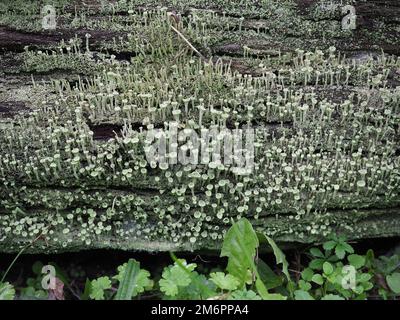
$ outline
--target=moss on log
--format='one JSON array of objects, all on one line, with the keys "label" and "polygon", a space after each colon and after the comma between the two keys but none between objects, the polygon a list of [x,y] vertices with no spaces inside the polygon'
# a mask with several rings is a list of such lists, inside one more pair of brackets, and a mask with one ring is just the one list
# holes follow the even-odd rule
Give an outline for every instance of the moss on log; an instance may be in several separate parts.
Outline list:
[{"label": "moss on log", "polygon": [[[260,232],[264,232],[280,243],[308,243],[320,241],[333,233],[345,234],[351,239],[400,236],[399,116],[400,112],[399,3],[395,1],[330,1],[211,1],[76,1],[60,0],[55,2],[58,16],[56,30],[42,30],[41,2],[3,2],[0,10],[0,252],[14,252],[34,241],[28,251],[45,253],[103,248],[151,251],[217,249],[226,230],[234,219],[246,216]],[[191,129],[198,133],[205,128],[252,129],[254,133],[254,166],[250,172],[240,175],[234,166],[211,163],[193,166],[177,164],[166,167],[148,161],[145,152],[150,143],[147,134],[152,128],[167,129],[171,123],[177,123],[180,130]],[[356,30],[343,29],[342,21],[349,12],[342,12],[343,5],[353,5],[357,15]]]}]

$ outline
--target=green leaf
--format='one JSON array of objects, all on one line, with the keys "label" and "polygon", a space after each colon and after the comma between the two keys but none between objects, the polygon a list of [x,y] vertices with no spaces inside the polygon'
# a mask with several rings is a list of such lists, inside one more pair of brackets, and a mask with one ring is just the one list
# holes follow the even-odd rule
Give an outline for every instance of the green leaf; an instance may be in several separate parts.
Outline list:
[{"label": "green leaf", "polygon": [[225,290],[232,291],[237,289],[240,283],[240,281],[236,278],[230,274],[226,275],[222,272],[216,272],[210,274],[210,280],[217,285],[220,289]]},{"label": "green leaf", "polygon": [[312,248],[311,247],[310,252],[313,257],[319,258],[323,258],[325,257],[321,250],[317,248]]},{"label": "green leaf", "polygon": [[[245,286],[250,270],[255,276],[256,280],[255,284],[258,292],[261,297],[266,300],[283,300],[287,298],[279,294],[270,294],[261,279],[254,262],[256,251],[259,245],[258,237],[249,221],[243,218],[232,225],[225,236],[221,252],[221,257],[228,257],[228,262],[227,271],[234,276],[240,281],[240,288]],[[279,249],[274,242],[276,249],[276,254],[279,254]],[[281,261],[286,261],[282,252],[280,259],[284,259]],[[262,238],[267,239],[263,234]],[[267,240],[270,244],[273,242]]]},{"label": "green leaf", "polygon": [[307,268],[303,270],[301,274],[302,279],[304,279],[306,281],[311,281],[314,274],[313,270],[311,268]]},{"label": "green leaf", "polygon": [[191,274],[191,283],[187,286],[183,287],[179,287],[178,295],[171,297],[171,299],[186,300],[202,300],[217,296],[218,295],[215,284],[203,275],[199,274],[194,270]]},{"label": "green leaf", "polygon": [[323,248],[326,250],[333,250],[331,249],[335,248],[336,244],[337,244],[336,242],[331,240],[332,241],[328,241],[323,244]]},{"label": "green leaf", "polygon": [[89,296],[93,299],[96,300],[104,300],[104,291],[111,288],[111,282],[109,278],[110,277],[105,276],[91,281],[91,292]]},{"label": "green leaf", "polygon": [[354,252],[354,250],[352,246],[345,242],[341,242],[340,245],[347,253],[353,254]]},{"label": "green leaf", "polygon": [[345,256],[346,252],[343,246],[339,244],[335,247],[335,252],[336,256],[340,259],[343,259]]},{"label": "green leaf", "polygon": [[371,249],[370,248],[367,252],[365,257],[366,259],[365,263],[366,267],[371,268],[373,267],[375,258],[374,251]]},{"label": "green leaf", "polygon": [[294,292],[295,298],[295,300],[315,300],[307,291],[301,290],[297,290]]},{"label": "green leaf", "polygon": [[84,291],[80,297],[81,300],[88,300],[90,295],[91,289],[91,281],[88,279],[86,279],[84,290]]},{"label": "green leaf", "polygon": [[237,291],[233,291],[229,297],[228,300],[261,300],[261,297],[251,290],[235,290]]},{"label": "green leaf", "polygon": [[305,281],[301,279],[300,279],[298,283],[300,289],[305,291],[309,291],[312,287],[310,283]]},{"label": "green leaf", "polygon": [[[191,283],[192,279],[190,274],[184,269],[176,263],[172,266],[164,268],[162,275],[162,279],[159,280],[160,290],[168,296],[176,296],[179,291],[179,287],[186,287]],[[187,265],[185,260],[179,259],[180,263],[182,263],[185,267],[185,268],[191,272],[196,268],[197,264],[189,264]]]},{"label": "green leaf", "polygon": [[114,300],[131,300],[137,291],[135,293],[135,289],[137,286],[137,280],[140,270],[140,263],[132,259],[129,259],[127,264],[124,268],[123,276],[120,282],[117,293]]},{"label": "green leaf", "polygon": [[310,262],[309,266],[311,269],[316,270],[322,270],[323,265],[324,261],[323,259],[314,259]]},{"label": "green leaf", "polygon": [[331,263],[327,262],[324,262],[323,265],[323,270],[324,274],[329,275],[331,275],[332,274],[334,269]]},{"label": "green leaf", "polygon": [[7,282],[1,283],[0,281],[0,300],[13,300],[15,297],[15,290],[13,286],[9,283]]},{"label": "green leaf", "polygon": [[43,264],[41,261],[36,261],[32,266],[32,270],[35,275],[42,275],[42,269],[44,265]]},{"label": "green leaf", "polygon": [[[136,283],[134,287],[132,297],[134,297],[143,292],[148,288],[152,286],[152,281],[150,278],[150,274],[147,270],[143,269],[140,269],[136,278]],[[121,283],[123,279],[128,263],[124,263],[124,264],[120,266],[117,268],[118,272],[118,274],[112,278],[117,280]]]},{"label": "green leaf", "polygon": [[256,283],[256,287],[258,292],[263,300],[286,300],[287,298],[287,297],[277,293],[269,293],[262,282],[259,278],[257,278]]},{"label": "green leaf", "polygon": [[322,275],[318,274],[314,274],[312,278],[312,282],[313,282],[319,285],[322,285],[324,281]]},{"label": "green leaf", "polygon": [[246,282],[248,274],[248,270],[255,271],[254,259],[256,252],[256,248],[260,245],[256,234],[252,226],[248,220],[243,218],[232,225],[232,226],[227,232],[225,236],[221,251],[221,257],[228,257],[228,262],[227,271],[234,276],[240,281],[240,287],[244,285]]},{"label": "green leaf", "polygon": [[350,264],[357,269],[358,269],[364,266],[365,264],[365,257],[356,254],[352,254],[347,257],[349,258],[347,258]]},{"label": "green leaf", "polygon": [[367,273],[363,273],[359,275],[357,273],[357,280],[360,282],[368,282],[372,277],[372,275]]},{"label": "green leaf", "polygon": [[342,296],[332,294],[328,294],[321,298],[321,300],[345,300],[345,298],[341,297]]},{"label": "green leaf", "polygon": [[277,264],[282,264],[282,271],[283,273],[286,277],[289,283],[291,280],[288,270],[289,265],[286,259],[285,255],[277,245],[273,239],[269,237],[264,234],[259,233],[258,236],[261,240],[266,240],[269,244],[273,250]]},{"label": "green leaf", "polygon": [[389,287],[395,294],[400,294],[400,273],[393,273],[393,274],[386,276],[386,280]]},{"label": "green leaf", "polygon": [[260,278],[264,284],[267,290],[275,288],[280,286],[283,284],[283,280],[281,276],[276,275],[273,271],[265,262],[260,259],[258,259],[257,266],[257,268]]}]

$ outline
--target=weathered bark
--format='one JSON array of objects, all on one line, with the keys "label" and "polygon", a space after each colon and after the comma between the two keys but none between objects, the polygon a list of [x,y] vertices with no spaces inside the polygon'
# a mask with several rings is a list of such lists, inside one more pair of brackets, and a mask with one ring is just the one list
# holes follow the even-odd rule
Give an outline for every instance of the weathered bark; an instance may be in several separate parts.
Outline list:
[{"label": "weathered bark", "polygon": [[[228,128],[243,127],[250,123],[266,132],[258,151],[265,154],[278,148],[284,154],[282,162],[274,150],[268,167],[259,153],[254,160],[263,162],[247,181],[230,173],[220,174],[231,183],[231,187],[221,187],[222,199],[216,202],[214,190],[220,179],[219,174],[202,182],[198,180],[193,188],[186,187],[191,180],[186,172],[179,179],[173,175],[183,168],[177,165],[171,169],[173,181],[165,177],[163,171],[145,164],[146,174],[141,173],[139,165],[131,163],[123,169],[131,168],[134,173],[127,179],[105,159],[102,174],[91,176],[92,171],[74,173],[63,145],[52,148],[50,135],[76,115],[72,112],[53,108],[58,98],[57,86],[42,87],[41,83],[50,84],[50,79],[68,80],[73,86],[102,72],[95,69],[99,53],[111,53],[120,61],[133,59],[131,63],[138,68],[160,63],[154,70],[155,74],[163,68],[169,71],[174,59],[159,63],[157,54],[113,47],[113,40],[133,32],[138,39],[147,38],[147,24],[140,31],[89,29],[90,22],[108,20],[110,14],[102,10],[98,1],[75,1],[64,9],[59,28],[54,31],[30,31],[21,26],[0,25],[0,128],[3,136],[0,141],[2,171],[0,177],[0,251],[15,252],[45,230],[44,235],[28,250],[46,252],[103,248],[114,248],[152,251],[208,249],[218,248],[224,231],[236,216],[246,216],[259,230],[267,233],[282,243],[310,242],[319,241],[332,232],[344,234],[353,239],[400,236],[399,137],[399,67],[400,34],[399,30],[400,5],[397,0],[377,1],[355,1],[358,29],[351,31],[340,30],[343,15],[339,6],[330,13],[317,11],[321,1],[293,1],[291,8],[283,4],[281,10],[274,1],[250,1],[246,4],[202,5],[202,1],[182,2],[175,8],[169,1],[148,1],[131,5],[134,12],[152,11],[161,4],[174,14],[168,23],[178,28],[184,36],[201,54],[200,59],[180,36],[173,31],[159,36],[173,39],[177,51],[172,53],[180,68],[180,60],[210,61],[218,68],[230,65],[230,73],[219,76],[211,72],[213,79],[208,81],[222,88],[212,87],[195,91],[194,85],[203,81],[195,78],[184,84],[183,92],[204,98],[218,110],[232,106],[230,102],[217,102],[232,99],[238,85],[256,88],[255,98],[243,95],[238,96],[238,105],[233,107],[237,113],[228,117],[226,124]],[[294,92],[315,93],[316,105],[311,107],[306,120],[300,120],[296,106],[281,116],[279,106],[264,115],[256,102],[270,94],[274,103],[277,94],[284,94],[279,82],[280,69],[292,68],[297,49],[313,52],[318,48],[327,54],[332,46],[348,57],[348,66],[371,65],[371,75],[354,67],[348,81],[340,80],[331,82],[328,76],[325,85],[316,82],[314,73],[304,80],[296,78],[291,84],[287,77],[282,77],[285,88]],[[33,50],[51,51],[63,39],[68,40],[76,35],[82,39],[81,49],[84,56],[86,33],[91,33],[89,68],[85,70],[72,66],[70,70],[53,68],[43,71],[31,68],[24,49],[27,45]],[[74,130],[93,134],[88,145],[90,155],[96,156],[115,143],[113,138],[124,136],[127,119],[105,110],[103,115],[85,109],[82,122],[65,135],[72,139]],[[202,17],[211,11],[203,38],[193,38],[188,23],[195,15]],[[76,11],[91,9],[86,18],[86,27],[68,28],[68,13]],[[134,132],[142,131],[147,105],[138,98],[136,118],[129,122]],[[25,123],[33,110],[41,110],[43,99],[49,104],[49,118],[59,115],[53,127],[47,123],[42,109],[33,124]],[[61,153],[60,169],[40,167],[39,154],[42,158],[47,147],[49,158]],[[115,23],[129,16],[128,9],[115,6],[114,12]],[[116,143],[116,155],[128,163],[131,159],[127,149]],[[388,67],[386,83],[371,84],[370,80]],[[232,87],[228,78],[238,73],[251,76],[254,86],[232,77]],[[266,73],[277,76],[277,83],[271,87],[256,84],[265,81]],[[382,52],[395,55],[392,65],[377,61]],[[158,115],[152,120],[156,127],[162,127],[164,121],[174,119],[171,113],[165,119]],[[334,109],[329,117],[320,110],[326,99]],[[302,170],[309,171],[315,182],[303,181]],[[348,114],[343,111],[345,99],[355,104]],[[187,117],[199,121],[194,103]],[[247,104],[251,104],[256,110],[249,121]],[[35,163],[39,168],[36,177],[27,163]],[[210,124],[214,117],[206,113],[203,120],[205,125]],[[245,183],[241,190],[229,193],[238,182]],[[91,160],[87,158],[79,163],[82,168],[88,168]],[[18,140],[27,133],[31,131],[32,141]],[[304,96],[298,105],[310,104],[311,98]],[[207,185],[215,185],[211,196],[206,195]],[[155,91],[163,85],[158,83],[159,73],[154,78]],[[302,148],[304,158],[296,155],[294,147]],[[63,87],[66,96],[75,97],[73,91]],[[385,94],[380,88],[388,89],[389,102],[384,102]],[[116,80],[118,92],[123,92],[121,80]],[[111,230],[97,229],[99,221]],[[182,187],[187,189],[179,194],[170,191]],[[208,170],[201,165],[200,172],[208,175]],[[85,159],[83,145],[78,154]],[[223,219],[218,216],[219,209],[224,209]],[[52,223],[61,217],[68,222]],[[375,58],[375,63],[368,59],[368,54]],[[313,131],[320,124],[320,134]],[[311,164],[313,169],[299,169]],[[340,146],[331,141],[344,141]],[[222,206],[225,198],[230,206]],[[291,138],[294,146],[286,145]],[[17,164],[9,164],[16,157]],[[205,200],[204,208],[198,201]],[[22,231],[14,232],[18,225]],[[286,142],[278,142],[283,136]]]}]

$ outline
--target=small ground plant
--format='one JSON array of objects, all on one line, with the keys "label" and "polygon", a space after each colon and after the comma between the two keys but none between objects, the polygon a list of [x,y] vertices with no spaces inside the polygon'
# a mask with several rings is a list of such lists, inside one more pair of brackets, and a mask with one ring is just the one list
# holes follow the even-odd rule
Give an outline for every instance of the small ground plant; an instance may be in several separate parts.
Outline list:
[{"label": "small ground plant", "polygon": [[[365,255],[356,254],[354,248],[341,236],[333,236],[321,246],[310,248],[304,255],[299,270],[290,269],[285,255],[271,238],[261,233],[257,233],[247,219],[243,218],[233,224],[225,236],[220,255],[227,258],[226,268],[219,268],[204,272],[203,266],[178,258],[172,251],[170,255],[173,263],[164,267],[161,273],[153,277],[149,271],[141,268],[140,263],[133,259],[119,266],[114,275],[103,275],[92,280],[88,279],[81,293],[74,297],[83,300],[123,300],[155,298],[170,300],[178,299],[191,300],[197,299],[220,300],[334,300],[397,299],[400,294],[400,258],[398,254],[375,258],[373,250],[368,250]],[[37,261],[32,268],[34,276],[27,279],[25,287],[17,288],[5,280],[8,273],[4,274],[0,284],[0,300],[25,299],[65,299],[71,280],[54,262],[55,277],[53,286],[45,290],[46,284],[52,280],[43,275],[43,264]],[[272,251],[276,260],[276,268],[272,268],[258,256],[258,252],[268,246]]]}]

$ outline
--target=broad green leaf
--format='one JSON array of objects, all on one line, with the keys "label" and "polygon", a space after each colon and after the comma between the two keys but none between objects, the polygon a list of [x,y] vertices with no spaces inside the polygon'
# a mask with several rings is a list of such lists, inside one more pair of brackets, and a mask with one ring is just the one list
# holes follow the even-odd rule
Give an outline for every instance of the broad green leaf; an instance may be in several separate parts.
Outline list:
[{"label": "broad green leaf", "polygon": [[228,262],[227,271],[234,276],[240,281],[240,287],[244,285],[246,282],[248,274],[248,270],[255,271],[254,259],[259,242],[256,234],[252,226],[248,220],[243,218],[232,225],[232,226],[227,232],[225,236],[221,251],[221,257],[228,257]]},{"label": "broad green leaf", "polygon": [[364,266],[365,264],[365,257],[356,254],[352,254],[347,257],[347,258],[350,264],[357,269],[358,269]]},{"label": "broad green leaf", "polygon": [[263,300],[286,300],[287,298],[287,297],[280,294],[274,293],[269,293],[265,287],[262,281],[258,278],[256,281],[256,287],[259,294]]},{"label": "broad green leaf", "polygon": [[286,259],[285,255],[277,245],[273,239],[269,237],[264,234],[258,233],[258,236],[261,241],[266,240],[273,250],[277,264],[282,264],[282,271],[286,277],[288,281],[289,283],[291,280],[288,270],[288,265],[289,265]]},{"label": "broad green leaf", "polygon": [[131,300],[137,291],[135,293],[135,289],[137,286],[137,281],[140,270],[140,263],[132,259],[129,259],[128,263],[124,268],[122,280],[120,282],[117,293],[114,300]]},{"label": "broad green leaf", "polygon": [[15,290],[13,286],[9,283],[7,282],[3,282],[5,283],[0,283],[0,300],[13,300],[15,297]]},{"label": "broad green leaf", "polygon": [[275,288],[280,286],[283,284],[283,280],[281,276],[276,275],[273,271],[265,262],[260,259],[258,259],[257,266],[257,268],[260,278],[264,284],[267,290]]},{"label": "broad green leaf", "polygon": [[89,296],[93,299],[96,300],[104,300],[104,291],[111,288],[111,282],[109,278],[110,277],[105,276],[91,281],[91,292]]},{"label": "broad green leaf", "polygon": [[386,276],[386,280],[389,287],[395,294],[400,294],[400,273],[393,273],[393,274]]},{"label": "broad green leaf", "polygon": [[301,290],[297,290],[294,292],[295,298],[295,300],[315,300],[307,291]]},{"label": "broad green leaf", "polygon": [[240,283],[240,281],[232,275],[230,274],[226,275],[222,272],[216,272],[210,274],[210,280],[217,285],[220,289],[225,290],[232,291],[237,289]]}]

